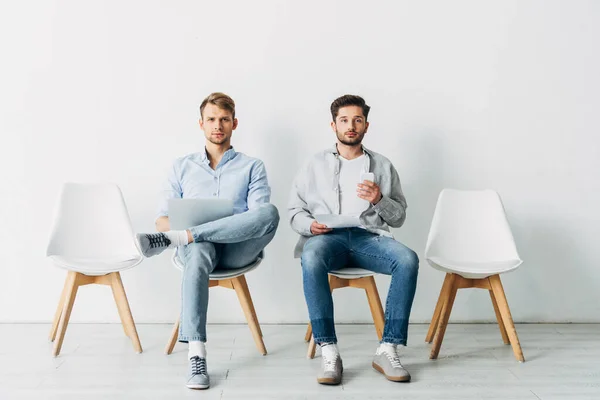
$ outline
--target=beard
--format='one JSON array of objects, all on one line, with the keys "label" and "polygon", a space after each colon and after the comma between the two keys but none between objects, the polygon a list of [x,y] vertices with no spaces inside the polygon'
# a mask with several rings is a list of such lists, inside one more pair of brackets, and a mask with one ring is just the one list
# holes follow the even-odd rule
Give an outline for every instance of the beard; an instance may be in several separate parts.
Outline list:
[{"label": "beard", "polygon": [[222,135],[224,136],[220,138],[216,137],[213,137],[213,135],[208,135],[208,137],[206,139],[210,142],[216,145],[220,145],[228,141],[229,139],[230,138],[226,136],[228,135]]},{"label": "beard", "polygon": [[364,137],[364,133],[360,133],[356,132],[356,137],[352,138],[349,138],[345,137],[345,133],[343,132],[336,131],[337,137],[340,142],[345,145],[350,146],[360,146]]}]

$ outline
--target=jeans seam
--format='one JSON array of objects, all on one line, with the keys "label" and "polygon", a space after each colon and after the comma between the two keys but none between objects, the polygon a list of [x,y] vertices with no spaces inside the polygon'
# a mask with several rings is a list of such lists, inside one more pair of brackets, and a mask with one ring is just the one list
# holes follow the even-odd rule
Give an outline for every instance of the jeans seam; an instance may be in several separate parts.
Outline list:
[{"label": "jeans seam", "polygon": [[178,340],[179,341],[197,341],[206,342],[206,336],[198,335],[190,335],[192,336],[184,335],[179,335]]},{"label": "jeans seam", "polygon": [[406,346],[407,341],[406,339],[402,339],[391,337],[385,337],[385,335],[382,339],[381,343],[385,343],[384,342],[388,343],[397,344],[401,345]]},{"label": "jeans seam", "polygon": [[328,336],[324,336],[322,337],[313,337],[316,344],[325,343],[337,343],[337,338],[334,336],[326,337]]}]

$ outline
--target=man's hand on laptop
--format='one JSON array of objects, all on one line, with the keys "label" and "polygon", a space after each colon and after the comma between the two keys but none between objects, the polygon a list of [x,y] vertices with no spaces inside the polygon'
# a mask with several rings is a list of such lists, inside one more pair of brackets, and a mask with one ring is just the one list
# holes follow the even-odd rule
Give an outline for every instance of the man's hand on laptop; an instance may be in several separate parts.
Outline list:
[{"label": "man's hand on laptop", "polygon": [[327,233],[332,231],[332,229],[327,227],[326,225],[318,223],[315,219],[315,221],[313,221],[310,227],[310,230],[313,235],[318,235]]}]

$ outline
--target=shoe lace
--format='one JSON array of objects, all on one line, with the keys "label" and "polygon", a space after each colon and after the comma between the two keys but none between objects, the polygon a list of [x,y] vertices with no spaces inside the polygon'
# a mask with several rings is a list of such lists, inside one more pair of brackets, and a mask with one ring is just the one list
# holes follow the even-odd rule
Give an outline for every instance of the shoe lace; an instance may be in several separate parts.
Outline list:
[{"label": "shoe lace", "polygon": [[402,368],[402,365],[399,357],[395,348],[391,349],[382,350],[390,362],[393,368]]},{"label": "shoe lace", "polygon": [[335,369],[336,362],[339,356],[338,354],[332,355],[334,356],[330,356],[323,354],[322,353],[323,361],[324,371],[328,372],[332,372],[336,370]]},{"label": "shoe lace", "polygon": [[149,244],[150,248],[162,247],[166,247],[170,245],[171,243],[170,239],[166,238],[168,237],[162,233],[158,233],[154,234],[148,234],[147,237],[149,241]]},{"label": "shoe lace", "polygon": [[206,360],[205,358],[200,358],[199,356],[195,356],[190,359],[191,361],[191,371],[192,375],[207,375],[207,371]]}]

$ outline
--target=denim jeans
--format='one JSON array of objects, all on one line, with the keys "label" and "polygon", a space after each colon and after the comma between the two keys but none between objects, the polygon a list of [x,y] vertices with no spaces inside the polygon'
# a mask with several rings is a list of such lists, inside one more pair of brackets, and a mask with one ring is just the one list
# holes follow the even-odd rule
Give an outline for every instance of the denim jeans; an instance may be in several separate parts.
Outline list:
[{"label": "denim jeans", "polygon": [[357,267],[392,276],[385,307],[385,324],[382,342],[406,345],[407,339],[409,317],[416,289],[419,261],[415,252],[391,238],[374,234],[360,228],[346,228],[336,229],[329,233],[311,237],[305,244],[301,257],[304,292],[314,337],[316,343],[337,343],[334,322],[334,312],[333,301],[328,281],[328,272],[345,267]]},{"label": "denim jeans", "polygon": [[240,268],[251,264],[261,255],[263,250],[275,235],[279,221],[279,215],[276,207],[271,204],[263,204],[257,208],[228,217],[190,228],[195,241],[185,246],[179,247],[178,254],[184,265],[181,291],[182,297],[179,338],[179,342],[198,341],[206,342],[206,325],[209,291],[209,275],[217,268]]}]

